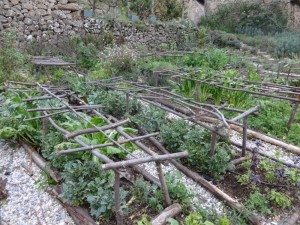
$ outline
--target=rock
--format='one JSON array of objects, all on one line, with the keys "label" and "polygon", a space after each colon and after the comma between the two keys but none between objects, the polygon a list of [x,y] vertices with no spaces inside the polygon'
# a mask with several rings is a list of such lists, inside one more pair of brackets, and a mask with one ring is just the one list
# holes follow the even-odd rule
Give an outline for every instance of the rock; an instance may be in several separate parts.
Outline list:
[{"label": "rock", "polygon": [[19,2],[19,0],[11,0],[10,3],[11,1],[12,5],[17,5]]},{"label": "rock", "polygon": [[75,3],[68,3],[70,4],[63,5],[59,4],[57,5],[57,9],[62,10],[67,10],[72,12],[81,10],[81,6],[80,8],[79,5]]},{"label": "rock", "polygon": [[26,25],[31,25],[33,21],[32,20],[31,18],[25,18],[24,23]]},{"label": "rock", "polygon": [[47,11],[43,9],[37,9],[36,11],[36,15],[42,16],[47,15]]},{"label": "rock", "polygon": [[63,4],[64,5],[68,3],[68,0],[61,0],[57,3],[59,4]]},{"label": "rock", "polygon": [[33,10],[34,6],[33,8],[33,3],[31,2],[24,2],[26,3],[22,3],[22,8],[24,9]]}]

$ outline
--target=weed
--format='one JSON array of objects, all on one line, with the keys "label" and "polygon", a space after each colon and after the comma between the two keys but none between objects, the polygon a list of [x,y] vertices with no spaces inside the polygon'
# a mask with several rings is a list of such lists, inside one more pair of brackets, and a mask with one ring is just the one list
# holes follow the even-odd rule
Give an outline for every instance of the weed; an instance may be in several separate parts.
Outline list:
[{"label": "weed", "polygon": [[265,215],[270,215],[271,213],[271,211],[268,206],[269,203],[267,198],[262,194],[258,191],[257,190],[253,192],[251,192],[249,197],[245,203],[246,208],[252,211],[254,210]]},{"label": "weed", "polygon": [[17,41],[16,36],[17,36],[14,30],[8,30],[6,31],[2,31],[0,34],[0,84],[8,80],[12,80],[17,79],[20,81],[21,77],[17,74],[22,67],[23,69],[23,66],[27,58],[25,54],[20,51],[17,46]]},{"label": "weed", "polygon": [[290,208],[291,206],[291,200],[288,195],[278,192],[273,189],[272,189],[270,193],[270,194],[269,198],[271,202],[278,206],[282,208]]}]

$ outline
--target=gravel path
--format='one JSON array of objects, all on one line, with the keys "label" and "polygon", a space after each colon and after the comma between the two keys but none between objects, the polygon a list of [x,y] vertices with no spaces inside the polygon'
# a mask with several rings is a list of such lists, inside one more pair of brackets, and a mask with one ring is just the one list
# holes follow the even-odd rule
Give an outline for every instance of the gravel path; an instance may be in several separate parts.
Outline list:
[{"label": "gravel path", "polygon": [[0,178],[7,178],[7,183],[6,188],[8,192],[8,198],[0,202],[0,225],[73,225],[74,222],[63,207],[45,191],[37,189],[36,181],[42,178],[40,169],[33,163],[32,166],[33,176],[29,176],[21,165],[23,163],[28,166],[29,162],[29,156],[23,148],[14,149],[0,141]]}]

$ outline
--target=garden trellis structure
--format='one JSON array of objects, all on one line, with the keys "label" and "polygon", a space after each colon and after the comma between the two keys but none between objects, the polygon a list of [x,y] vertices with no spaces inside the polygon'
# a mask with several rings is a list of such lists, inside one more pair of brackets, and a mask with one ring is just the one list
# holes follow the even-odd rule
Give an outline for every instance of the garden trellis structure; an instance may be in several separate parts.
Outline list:
[{"label": "garden trellis structure", "polygon": [[[114,191],[115,197],[115,207],[117,223],[119,225],[123,224],[122,213],[120,202],[120,175],[132,182],[130,174],[127,173],[127,168],[131,167],[135,170],[140,173],[146,178],[162,188],[163,195],[167,205],[171,206],[171,201],[167,187],[161,164],[162,161],[185,157],[189,156],[187,152],[183,152],[172,154],[167,154],[159,155],[151,150],[139,141],[151,137],[156,136],[158,133],[149,134],[136,137],[133,137],[123,131],[120,126],[129,122],[129,120],[125,120],[120,122],[112,123],[107,117],[95,110],[95,108],[102,106],[94,105],[90,105],[72,106],[63,99],[74,94],[67,90],[47,85],[23,83],[26,87],[30,86],[30,90],[25,88],[28,92],[33,92],[40,93],[45,96],[24,99],[23,102],[33,102],[44,101],[49,99],[53,99],[63,106],[59,107],[47,108],[36,108],[28,109],[28,112],[36,112],[40,111],[43,115],[38,117],[30,118],[26,119],[26,121],[39,119],[42,119],[43,125],[43,132],[47,132],[47,122],[49,122],[52,126],[65,135],[65,139],[72,139],[83,147],[81,148],[64,150],[57,152],[57,155],[69,154],[74,152],[83,151],[90,151],[95,156],[104,162],[104,163],[100,169],[106,170],[111,169],[115,172],[115,177]],[[151,156],[137,159],[132,155],[133,159],[129,159],[126,157],[123,161],[116,162],[96,150],[108,146],[116,146],[131,155],[131,153],[121,145],[128,142],[132,142],[142,150]],[[80,119],[88,123],[92,128],[77,131],[71,133],[58,125],[50,116],[57,115],[56,113],[49,114],[48,111],[63,110],[58,113],[71,113]],[[100,132],[110,140],[110,142],[102,145],[89,146],[76,136],[96,132]],[[101,127],[98,127],[84,116],[77,110],[91,110],[98,116],[105,120],[109,124]],[[137,165],[147,162],[155,162],[158,174],[159,180],[158,180]],[[114,129],[122,135],[125,139],[120,141],[116,141],[107,135],[104,131],[108,129]],[[16,82],[9,82],[5,89],[19,90],[9,85]],[[63,91],[64,95],[60,95]],[[22,84],[20,81],[18,85]]]}]

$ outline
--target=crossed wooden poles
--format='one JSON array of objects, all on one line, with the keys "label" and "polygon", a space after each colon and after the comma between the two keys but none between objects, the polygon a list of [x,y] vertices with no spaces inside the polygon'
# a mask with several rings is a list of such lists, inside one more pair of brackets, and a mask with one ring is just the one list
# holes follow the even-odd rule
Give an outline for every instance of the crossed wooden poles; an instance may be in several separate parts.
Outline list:
[{"label": "crossed wooden poles", "polygon": [[201,67],[188,71],[182,68],[180,68],[176,70],[163,70],[155,72],[156,81],[158,76],[162,76],[167,77],[170,79],[176,79],[180,85],[182,79],[196,82],[196,99],[199,99],[199,88],[200,84],[205,84],[221,88],[221,89],[233,91],[246,93],[250,94],[254,96],[262,96],[270,98],[279,99],[289,101],[294,105],[289,119],[287,123],[286,130],[287,134],[289,132],[292,123],[299,108],[300,100],[300,87],[291,86],[289,85],[279,84],[268,82],[260,82],[252,81],[245,79],[242,80],[238,78],[231,78],[231,82],[237,86],[235,87],[228,87],[218,80],[226,77],[220,74],[216,74],[211,77],[204,79],[196,79],[190,76],[191,74],[195,74],[196,77],[198,73],[202,71]]},{"label": "crossed wooden poles", "polygon": [[[24,99],[23,102],[40,101],[51,99],[55,99],[63,106],[57,107],[28,109],[28,112],[40,112],[44,115],[24,120],[26,121],[37,119],[42,119],[43,132],[46,133],[47,129],[47,123],[50,122],[50,124],[63,134],[66,139],[72,139],[83,147],[79,148],[64,150],[55,153],[58,155],[70,154],[71,153],[83,151],[90,151],[95,156],[100,159],[105,163],[101,167],[102,170],[113,170],[115,174],[114,191],[114,198],[117,224],[119,225],[123,224],[123,220],[122,211],[120,205],[120,181],[121,175],[132,182],[134,182],[128,173],[124,173],[124,169],[131,167],[141,174],[147,179],[153,182],[162,188],[163,195],[167,205],[171,205],[171,201],[161,163],[166,160],[181,158],[189,156],[187,152],[183,152],[159,155],[154,152],[142,143],[139,141],[147,138],[156,136],[158,133],[147,134],[141,136],[133,137],[125,132],[119,127],[129,122],[129,119],[114,123],[96,110],[101,105],[88,105],[82,100],[75,96],[74,97],[82,104],[79,106],[72,106],[62,99],[71,93],[67,91],[62,95],[56,94],[64,91],[58,88],[53,89],[53,86],[42,85],[38,83],[34,85],[20,82],[17,83],[11,82],[11,84],[21,84],[32,88],[37,87],[40,89],[32,89],[28,91],[39,92],[48,96]],[[124,160],[116,162],[96,150],[108,146],[116,146],[131,155],[132,154],[121,145],[128,142],[132,142],[141,149],[151,156],[136,159],[134,155],[132,155],[133,159],[128,159],[127,156]],[[55,111],[57,110],[64,110],[57,113],[61,113],[71,112],[81,119],[88,123],[93,128],[84,129],[73,132],[69,132],[58,125],[50,116],[57,115],[56,113],[48,114],[48,111]],[[98,132],[103,134],[111,142],[92,146],[86,144],[77,137],[77,136]],[[109,124],[101,127],[97,126],[79,113],[78,110],[90,110],[105,121]],[[149,162],[155,162],[159,180],[158,180],[139,166],[140,164]],[[104,131],[109,129],[114,129],[122,135],[125,139],[120,141],[116,141],[107,135]],[[11,87],[7,86],[8,90]]]},{"label": "crossed wooden poles", "polygon": [[[253,114],[260,109],[260,106],[256,106],[245,111],[244,110],[229,108],[224,105],[222,106],[217,106],[210,104],[205,104],[196,102],[191,99],[183,97],[167,90],[167,87],[159,87],[147,86],[137,82],[123,81],[119,79],[114,79],[114,82],[109,82],[109,84],[101,81],[94,81],[94,84],[104,87],[124,92],[126,96],[126,100],[127,110],[129,106],[130,97],[138,99],[144,102],[155,106],[191,122],[199,125],[212,132],[210,152],[210,156],[214,155],[218,136],[227,136],[222,132],[222,128],[231,126],[230,124],[238,125],[243,127],[242,157],[244,157],[246,153],[247,133],[248,122],[247,121],[249,115]],[[219,120],[220,124],[214,127],[212,127],[198,120],[198,118],[207,115],[213,117]],[[241,114],[231,119],[226,119],[224,115],[219,110],[224,110],[234,112],[238,112]],[[120,84],[122,86],[126,85],[130,88],[119,88]],[[243,120],[243,124],[236,122],[242,119]]]}]

